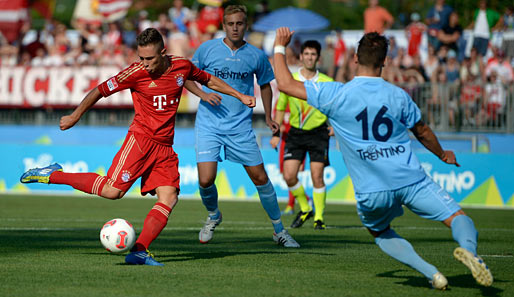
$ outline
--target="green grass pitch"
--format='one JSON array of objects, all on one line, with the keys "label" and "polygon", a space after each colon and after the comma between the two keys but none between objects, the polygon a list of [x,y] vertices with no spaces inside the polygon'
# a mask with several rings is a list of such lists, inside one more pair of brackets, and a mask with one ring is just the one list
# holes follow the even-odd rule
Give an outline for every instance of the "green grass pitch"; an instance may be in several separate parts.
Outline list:
[{"label": "green grass pitch", "polygon": [[[492,270],[495,280],[492,287],[486,288],[477,285],[467,269],[453,258],[452,251],[457,245],[452,239],[450,231],[440,223],[421,219],[407,210],[404,216],[395,220],[392,225],[398,233],[409,240],[421,256],[436,266],[448,279],[450,286],[446,292],[432,290],[423,276],[382,253],[366,230],[362,228],[353,205],[327,205],[326,216],[327,230],[312,230],[312,219],[301,228],[289,231],[302,246],[300,249],[287,249],[276,245],[272,240],[272,227],[259,203],[219,201],[225,220],[217,229],[211,243],[203,245],[198,242],[198,233],[207,214],[199,200],[181,200],[173,211],[167,227],[152,245],[151,250],[164,267],[130,266],[124,264],[124,256],[111,254],[104,250],[99,241],[99,230],[107,220],[118,217],[126,219],[134,225],[137,233],[141,230],[144,218],[154,203],[154,199],[126,199],[111,201],[90,197],[18,196],[1,195],[0,200],[0,296],[265,296],[514,296],[514,210],[464,209],[474,220],[479,232],[479,252]],[[287,227],[293,217],[288,215],[282,219]]]}]

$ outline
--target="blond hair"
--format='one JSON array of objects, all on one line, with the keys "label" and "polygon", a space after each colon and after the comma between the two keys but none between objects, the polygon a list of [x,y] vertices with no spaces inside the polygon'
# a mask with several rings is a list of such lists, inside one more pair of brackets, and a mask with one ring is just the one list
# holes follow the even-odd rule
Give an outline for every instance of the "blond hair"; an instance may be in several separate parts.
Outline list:
[{"label": "blond hair", "polygon": [[225,8],[223,16],[223,21],[225,18],[225,16],[230,15],[237,13],[243,13],[245,16],[245,22],[247,19],[247,10],[246,6],[242,5],[229,5]]}]

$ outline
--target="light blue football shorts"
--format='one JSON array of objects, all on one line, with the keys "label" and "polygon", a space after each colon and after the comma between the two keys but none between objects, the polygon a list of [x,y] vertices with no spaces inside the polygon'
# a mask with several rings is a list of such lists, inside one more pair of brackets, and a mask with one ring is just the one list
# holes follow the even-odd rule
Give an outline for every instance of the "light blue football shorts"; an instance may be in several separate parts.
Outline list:
[{"label": "light blue football shorts", "polygon": [[370,193],[356,194],[357,206],[357,212],[364,226],[374,231],[381,231],[387,228],[394,218],[404,215],[402,205],[404,205],[413,212],[424,218],[437,221],[443,221],[461,209],[457,202],[443,189],[427,175],[424,179],[416,183],[396,190],[382,191]]},{"label": "light blue football shorts", "polygon": [[262,156],[256,140],[256,136],[252,130],[234,134],[219,134],[198,129],[195,129],[196,144],[195,145],[197,163],[206,162],[221,162],[222,160],[220,154],[222,147],[224,150],[225,159],[247,166],[255,166],[263,163]]}]

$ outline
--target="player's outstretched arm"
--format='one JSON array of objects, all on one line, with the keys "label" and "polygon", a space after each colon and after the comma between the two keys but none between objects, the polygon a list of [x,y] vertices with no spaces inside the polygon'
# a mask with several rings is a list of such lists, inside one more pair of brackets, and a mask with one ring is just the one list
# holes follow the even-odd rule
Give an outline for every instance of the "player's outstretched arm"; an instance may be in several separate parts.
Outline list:
[{"label": "player's outstretched arm", "polygon": [[255,97],[251,96],[245,95],[234,89],[222,80],[212,74],[210,79],[206,85],[209,88],[218,92],[226,94],[234,97],[240,100],[244,104],[251,108],[255,107],[256,103]]},{"label": "player's outstretched arm", "polygon": [[187,80],[184,85],[187,90],[197,96],[202,100],[208,102],[211,106],[216,106],[221,104],[222,97],[217,93],[211,92],[212,93],[207,93],[205,92],[200,88],[198,86],[194,81]]},{"label": "player's outstretched arm", "polygon": [[460,167],[456,160],[454,152],[450,150],[443,150],[436,136],[433,132],[431,128],[422,121],[418,121],[411,130],[417,139],[430,151],[438,157],[444,162],[448,164],[453,164]]},{"label": "player's outstretched arm", "polygon": [[274,46],[274,58],[273,60],[275,75],[279,90],[291,96],[301,99],[306,100],[307,96],[306,90],[303,83],[294,79],[291,74],[285,60],[285,48],[289,43],[294,32],[295,31],[291,32],[288,27],[282,27],[276,30],[276,36]]},{"label": "player's outstretched arm", "polygon": [[61,117],[60,124],[60,130],[66,130],[72,127],[79,121],[83,114],[93,106],[97,101],[103,97],[98,88],[96,87],[90,91],[81,102],[73,112],[72,114]]}]

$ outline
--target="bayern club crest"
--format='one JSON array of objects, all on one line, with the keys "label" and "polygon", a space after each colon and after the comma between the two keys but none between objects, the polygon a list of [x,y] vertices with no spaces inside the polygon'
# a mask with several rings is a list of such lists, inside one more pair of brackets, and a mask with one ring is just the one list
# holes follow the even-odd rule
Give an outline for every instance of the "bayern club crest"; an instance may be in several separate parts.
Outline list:
[{"label": "bayern club crest", "polygon": [[178,74],[176,78],[176,82],[179,87],[182,87],[184,83],[184,78],[182,74]]},{"label": "bayern club crest", "polygon": [[124,170],[122,173],[121,178],[123,182],[128,182],[130,180],[131,174],[129,171]]}]

